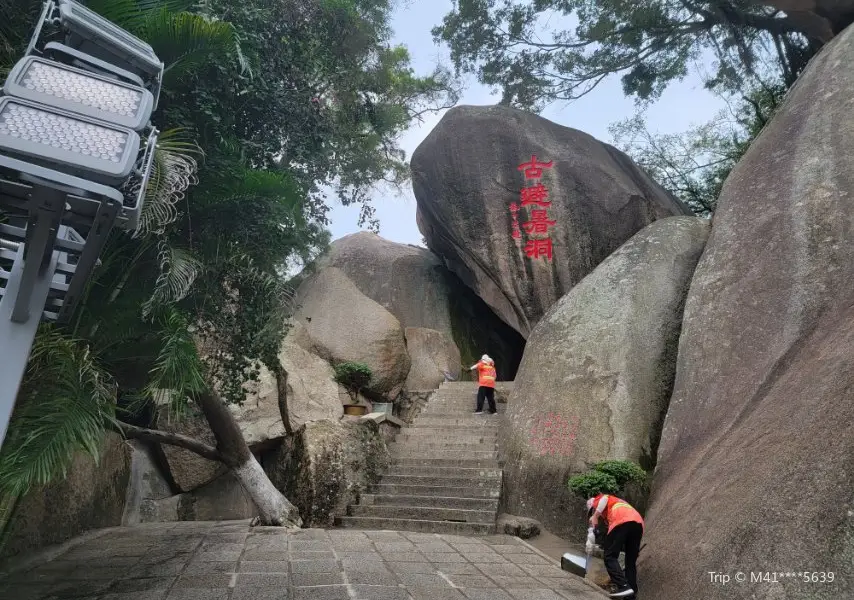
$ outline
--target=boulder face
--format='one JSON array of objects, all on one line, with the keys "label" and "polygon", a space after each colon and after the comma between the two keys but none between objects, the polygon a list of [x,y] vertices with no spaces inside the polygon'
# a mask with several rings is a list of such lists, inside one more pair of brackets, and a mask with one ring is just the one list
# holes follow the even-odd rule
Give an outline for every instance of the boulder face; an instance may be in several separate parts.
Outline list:
[{"label": "boulder face", "polygon": [[[301,347],[334,363],[357,356],[372,367],[377,363],[390,362],[382,356],[391,356],[394,385],[383,384],[381,395],[393,399],[395,390],[406,387],[409,391],[434,388],[443,381],[445,370],[453,377],[459,377],[460,360],[475,362],[484,352],[495,358],[499,366],[499,379],[513,379],[525,340],[496,316],[491,309],[442,264],[438,257],[426,249],[390,242],[370,232],[362,232],[336,240],[325,255],[306,273],[297,293],[298,312],[295,317],[296,326],[290,337]],[[404,359],[399,356],[400,348],[398,336],[384,337],[389,327],[396,331],[400,326],[411,365],[418,362],[399,380]],[[365,327],[362,310],[378,317],[381,326]],[[333,311],[317,301],[322,295],[329,304],[338,303]],[[348,352],[339,349],[347,340]]]},{"label": "boulder face", "polygon": [[449,375],[452,380],[458,379],[460,375],[461,357],[458,348],[448,333],[425,328],[411,327],[405,329],[407,348],[411,361],[411,369],[406,381],[406,390],[428,390],[437,389],[445,379],[445,374]]},{"label": "boulder face", "polygon": [[57,544],[89,530],[121,525],[131,468],[131,447],[116,434],[108,433],[102,443],[97,465],[92,457],[79,452],[75,455],[64,479],[57,479],[46,487],[31,490],[28,494],[19,499],[13,518],[4,534],[6,538],[0,555],[4,558],[19,556],[49,545]]},{"label": "boulder face", "polygon": [[293,320],[304,328],[305,334],[302,338],[305,349],[333,364],[348,361],[364,363],[371,367],[374,376],[370,388],[372,392],[393,399],[402,389],[410,368],[410,360],[407,353],[403,329],[397,318],[382,306],[362,293],[342,270],[328,266],[320,270],[301,284],[297,292],[297,311]]},{"label": "boulder face", "polygon": [[708,237],[709,221],[693,217],[675,217],[657,221],[633,237],[560,300],[537,325],[529,339],[508,405],[503,448],[507,455],[504,476],[505,508],[508,512],[534,517],[555,534],[582,538],[585,529],[583,499],[575,498],[566,485],[569,475],[586,471],[592,463],[608,459],[630,460],[652,469],[662,423],[672,388],[683,305],[691,277]]},{"label": "boulder face", "polygon": [[392,242],[370,232],[360,232],[337,240],[332,244],[328,253],[320,262],[320,267],[332,267],[342,270],[363,294],[381,305],[398,319],[403,328],[418,327],[448,332],[452,328],[448,302],[449,288],[445,269],[438,258],[426,249]]},{"label": "boulder face", "polygon": [[[662,217],[689,214],[687,208],[650,179],[628,156],[584,133],[555,124],[536,115],[504,106],[480,107],[462,106],[450,109],[411,157],[414,192],[418,203],[418,225],[429,246],[460,279],[480,296],[504,321],[526,338],[545,312],[588,273],[641,228]],[[541,254],[548,249],[532,240],[547,238],[551,244],[551,259]],[[551,166],[538,169],[524,166],[535,158]],[[518,213],[510,212],[515,203]]]},{"label": "boulder face", "polygon": [[359,495],[371,485],[377,483],[389,464],[389,452],[377,422],[365,419],[357,421],[317,421],[306,424],[293,436],[286,439],[281,448],[263,459],[262,463],[271,480],[282,493],[298,507],[305,527],[333,527],[335,516],[345,514],[347,505],[358,503]]},{"label": "boulder face", "polygon": [[[674,392],[663,430],[647,523],[646,548],[639,561],[644,594],[656,598],[701,598],[720,600],[756,593],[757,598],[782,600],[838,598],[850,593],[854,547],[854,375],[849,365],[854,346],[854,212],[854,125],[850,117],[854,104],[854,28],[848,28],[815,57],[772,120],[732,172],[722,190],[711,236],[692,282],[685,309]],[[817,585],[795,582],[741,591],[714,585],[697,574],[712,570],[729,572],[767,569],[771,563],[821,571],[836,571],[835,583]]]},{"label": "boulder face", "polygon": [[[283,342],[278,359],[287,373],[287,405],[290,424],[293,431],[309,421],[339,418],[343,414],[332,367],[326,361],[302,348],[297,341],[304,335],[301,325],[296,323]],[[259,382],[248,390],[247,398],[243,404],[230,406],[248,444],[254,449],[261,449],[265,446],[278,441],[286,435],[285,428],[282,420],[276,378],[262,365]]]}]

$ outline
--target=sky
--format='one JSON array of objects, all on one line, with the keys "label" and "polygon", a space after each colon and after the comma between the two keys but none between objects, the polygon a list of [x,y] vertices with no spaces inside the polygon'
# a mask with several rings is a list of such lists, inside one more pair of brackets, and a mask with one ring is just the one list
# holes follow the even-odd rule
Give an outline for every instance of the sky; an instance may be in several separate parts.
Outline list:
[{"label": "sky", "polygon": [[[633,116],[636,112],[633,100],[624,97],[618,77],[611,77],[586,96],[571,103],[554,104],[542,112],[542,116],[556,123],[583,131],[605,142],[610,142],[609,125]],[[392,25],[395,33],[393,42],[408,46],[415,72],[421,75],[430,73],[439,61],[450,65],[448,48],[434,43],[430,32],[452,8],[451,0],[414,0],[401,3],[395,13]],[[723,106],[721,101],[704,89],[699,78],[695,76],[670,86],[659,101],[646,112],[648,126],[653,132],[676,133],[712,119]],[[380,223],[380,235],[390,241],[423,246],[415,220],[416,202],[410,186],[402,196],[385,189],[373,193],[373,201]],[[358,231],[359,206],[344,207],[336,203],[330,213],[333,240]],[[425,117],[423,123],[417,123],[401,137],[400,142],[408,158],[439,121],[444,112]],[[490,94],[490,89],[478,83],[474,75],[464,78],[465,90],[458,104],[477,105],[497,104],[501,96]]]}]

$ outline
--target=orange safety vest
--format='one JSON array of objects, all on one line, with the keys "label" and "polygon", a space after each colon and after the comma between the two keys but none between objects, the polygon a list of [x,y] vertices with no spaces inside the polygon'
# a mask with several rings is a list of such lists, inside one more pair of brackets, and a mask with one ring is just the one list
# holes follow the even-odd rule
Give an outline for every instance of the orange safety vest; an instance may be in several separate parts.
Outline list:
[{"label": "orange safety vest", "polygon": [[607,505],[601,516],[608,522],[608,534],[616,527],[627,522],[635,522],[640,523],[644,528],[644,521],[640,514],[628,503],[624,500],[612,495],[605,495],[601,494],[594,497],[593,507],[595,511],[603,497],[607,497]]},{"label": "orange safety vest", "polygon": [[477,365],[479,386],[493,388],[495,387],[496,373],[495,367],[480,361]]}]

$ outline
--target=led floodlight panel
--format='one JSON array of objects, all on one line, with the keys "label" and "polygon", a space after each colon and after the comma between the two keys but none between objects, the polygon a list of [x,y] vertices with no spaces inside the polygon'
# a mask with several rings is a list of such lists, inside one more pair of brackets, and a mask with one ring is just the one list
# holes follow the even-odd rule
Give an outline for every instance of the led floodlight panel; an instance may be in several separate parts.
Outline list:
[{"label": "led floodlight panel", "polygon": [[150,92],[142,88],[96,75],[86,71],[32,56],[28,56],[18,62],[9,74],[3,89],[6,95],[22,98],[112,123],[138,131],[146,126],[153,110],[153,97]]},{"label": "led floodlight panel", "polygon": [[62,27],[76,36],[72,45],[78,49],[98,57],[121,61],[131,66],[136,70],[151,76],[157,76],[163,71],[163,64],[156,55],[151,46],[84,6],[72,0],[59,0],[59,17]]},{"label": "led floodlight panel", "polygon": [[139,152],[140,139],[137,133],[131,130],[67,112],[53,109],[28,101],[7,96],[0,99],[0,152],[46,165],[57,170],[115,186],[127,179],[133,168]]}]

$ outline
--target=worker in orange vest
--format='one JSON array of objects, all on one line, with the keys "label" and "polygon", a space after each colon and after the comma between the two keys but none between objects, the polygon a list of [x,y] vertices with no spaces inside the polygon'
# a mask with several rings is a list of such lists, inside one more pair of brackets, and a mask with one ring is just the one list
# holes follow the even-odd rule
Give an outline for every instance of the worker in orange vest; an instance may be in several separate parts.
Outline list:
[{"label": "worker in orange vest", "polygon": [[[644,527],[643,517],[627,502],[613,495],[600,494],[587,500],[587,507],[590,514],[590,525],[593,530],[597,527],[599,519],[603,518],[607,523],[607,534],[604,550],[604,561],[611,580],[619,588],[609,596],[616,598],[636,596],[638,590],[636,562],[639,554]],[[621,551],[625,553],[625,574],[620,566],[619,558]]]},{"label": "worker in orange vest", "polygon": [[470,371],[477,369],[479,386],[477,397],[477,404],[475,414],[482,414],[484,399],[488,401],[490,414],[495,415],[497,411],[494,396],[496,376],[496,371],[494,362],[488,355],[484,354],[479,362],[470,368]]}]

